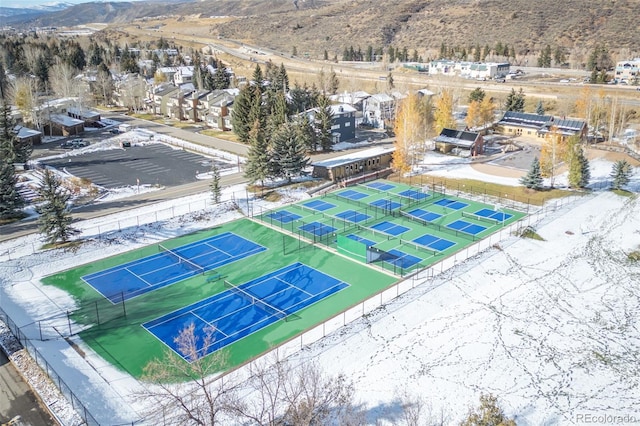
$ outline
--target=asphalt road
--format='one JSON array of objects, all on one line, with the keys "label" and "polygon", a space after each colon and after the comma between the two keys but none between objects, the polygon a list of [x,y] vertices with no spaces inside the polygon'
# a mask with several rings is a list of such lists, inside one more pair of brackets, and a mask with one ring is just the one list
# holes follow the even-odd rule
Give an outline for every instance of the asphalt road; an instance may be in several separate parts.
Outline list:
[{"label": "asphalt road", "polygon": [[[58,424],[41,405],[39,400],[19,373],[9,361],[3,351],[0,349],[0,424],[8,423],[22,426],[29,426],[52,425]],[[15,423],[9,423],[12,419]]]}]

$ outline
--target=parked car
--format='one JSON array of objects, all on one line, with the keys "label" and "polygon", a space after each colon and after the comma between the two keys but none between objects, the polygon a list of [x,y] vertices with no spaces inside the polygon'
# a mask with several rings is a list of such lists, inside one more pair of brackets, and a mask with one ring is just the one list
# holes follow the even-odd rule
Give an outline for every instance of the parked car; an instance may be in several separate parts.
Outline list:
[{"label": "parked car", "polygon": [[63,142],[60,146],[60,148],[67,149],[74,149],[89,146],[89,142],[82,139],[72,139],[74,140],[70,140]]},{"label": "parked car", "polygon": [[109,133],[114,134],[119,134],[120,132],[118,128],[113,128],[109,130]]}]

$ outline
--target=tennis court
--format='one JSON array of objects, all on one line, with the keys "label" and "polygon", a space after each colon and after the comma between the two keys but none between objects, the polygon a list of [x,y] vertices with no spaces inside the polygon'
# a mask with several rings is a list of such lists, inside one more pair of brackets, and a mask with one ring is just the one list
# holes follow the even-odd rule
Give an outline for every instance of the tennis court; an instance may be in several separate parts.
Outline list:
[{"label": "tennis court", "polygon": [[393,236],[397,236],[411,229],[388,221],[384,221],[370,227],[371,228],[377,231],[383,232]]},{"label": "tennis court", "polygon": [[337,228],[318,222],[313,222],[302,225],[298,228],[303,231],[320,237],[331,233],[335,232]]},{"label": "tennis court", "polygon": [[323,212],[324,211],[329,210],[335,207],[336,207],[336,205],[320,200],[314,200],[304,203],[302,203],[302,205],[311,209]]},{"label": "tennis court", "polygon": [[367,187],[381,191],[388,191],[396,187],[395,186],[395,185],[380,181],[376,181],[365,184]]},{"label": "tennis court", "polygon": [[455,231],[462,232],[474,236],[486,230],[487,228],[483,226],[471,223],[464,220],[457,220],[447,225],[447,227]]},{"label": "tennis court", "polygon": [[469,204],[452,199],[447,198],[443,198],[443,199],[436,201],[434,204],[454,210],[460,210],[468,206]]},{"label": "tennis court", "polygon": [[347,210],[336,214],[335,216],[342,219],[350,221],[356,223],[368,220],[371,216],[370,216],[366,214],[357,212],[353,210]]},{"label": "tennis court", "polygon": [[430,195],[431,194],[424,193],[424,192],[413,189],[408,189],[398,193],[401,197],[402,196],[406,198],[409,198],[415,201],[422,201],[427,199]]},{"label": "tennis court", "polygon": [[268,214],[267,216],[282,223],[287,223],[292,222],[301,218],[302,216],[299,215],[288,211],[286,210],[282,210],[280,211],[276,211]]},{"label": "tennis court", "polygon": [[349,284],[302,263],[298,262],[237,286],[227,283],[227,290],[183,308],[143,324],[144,328],[182,357],[175,339],[186,326],[193,323],[198,336],[204,336],[208,333],[212,337],[210,346],[201,349],[199,356],[204,356],[279,321],[288,319],[297,312],[346,288]]},{"label": "tennis court", "polygon": [[422,220],[424,221],[431,222],[438,219],[442,217],[442,215],[437,213],[422,209],[415,209],[408,212],[407,213],[407,214]]},{"label": "tennis court", "polygon": [[431,234],[425,234],[421,236],[412,240],[415,243],[428,248],[436,250],[440,252],[446,250],[451,247],[453,247],[456,243],[440,237],[435,236]]},{"label": "tennis court", "polygon": [[401,203],[386,199],[379,199],[368,203],[372,206],[383,210],[388,211],[396,210],[402,207]]},{"label": "tennis court", "polygon": [[503,222],[511,218],[512,216],[511,214],[497,211],[491,209],[485,208],[472,213],[480,218],[485,218],[490,219],[496,222]]},{"label": "tennis court", "polygon": [[113,303],[117,303],[178,282],[216,268],[259,253],[267,249],[263,246],[229,232],[175,248],[167,249],[159,244],[159,253],[80,277],[103,296]]},{"label": "tennis court", "polygon": [[338,196],[352,200],[359,200],[368,197],[369,195],[365,193],[353,190],[346,190],[336,193],[337,197]]}]

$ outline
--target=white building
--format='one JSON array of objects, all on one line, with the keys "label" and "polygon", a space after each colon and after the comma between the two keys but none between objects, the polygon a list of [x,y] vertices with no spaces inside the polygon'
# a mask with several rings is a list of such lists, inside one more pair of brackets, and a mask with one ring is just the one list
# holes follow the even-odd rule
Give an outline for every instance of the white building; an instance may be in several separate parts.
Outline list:
[{"label": "white building", "polygon": [[616,64],[615,73],[615,79],[618,81],[624,81],[630,83],[637,82],[640,78],[640,58],[634,58],[636,59],[625,61],[621,61]]},{"label": "white building", "polygon": [[445,75],[476,79],[491,79],[497,77],[504,77],[509,73],[510,67],[510,63],[485,63],[447,60],[435,60],[430,62],[429,67],[429,74],[434,75],[440,74]]}]

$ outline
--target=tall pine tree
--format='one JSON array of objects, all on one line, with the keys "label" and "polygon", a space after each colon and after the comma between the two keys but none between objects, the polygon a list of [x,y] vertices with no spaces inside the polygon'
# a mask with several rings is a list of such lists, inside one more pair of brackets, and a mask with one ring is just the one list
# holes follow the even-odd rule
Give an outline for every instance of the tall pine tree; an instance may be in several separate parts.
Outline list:
[{"label": "tall pine tree", "polygon": [[40,203],[35,210],[40,214],[39,221],[39,230],[44,236],[47,243],[52,244],[59,242],[65,243],[74,235],[80,232],[71,226],[72,219],[67,202],[70,202],[71,194],[63,186],[61,181],[49,170],[44,170],[42,183],[38,189]]},{"label": "tall pine tree", "polygon": [[14,218],[20,216],[20,209],[24,206],[24,202],[17,189],[17,183],[14,164],[17,158],[16,151],[16,143],[17,137],[13,129],[10,111],[10,106],[4,100],[4,96],[0,100],[2,103],[0,106],[0,219]]},{"label": "tall pine tree", "polygon": [[309,159],[306,155],[306,149],[299,137],[295,127],[292,123],[286,123],[272,136],[273,154],[271,160],[271,172],[274,177],[286,178],[289,184],[293,177],[298,175],[309,165]]},{"label": "tall pine tree", "polygon": [[333,141],[332,128],[333,114],[329,99],[326,97],[321,95],[318,99],[318,112],[316,115],[316,121],[318,141],[322,150],[327,152],[332,150]]},{"label": "tall pine tree", "polygon": [[260,186],[264,186],[264,181],[270,177],[271,169],[269,144],[265,137],[260,127],[259,121],[256,121],[249,134],[250,146],[245,167],[245,177],[248,178],[251,183],[260,182]]}]

